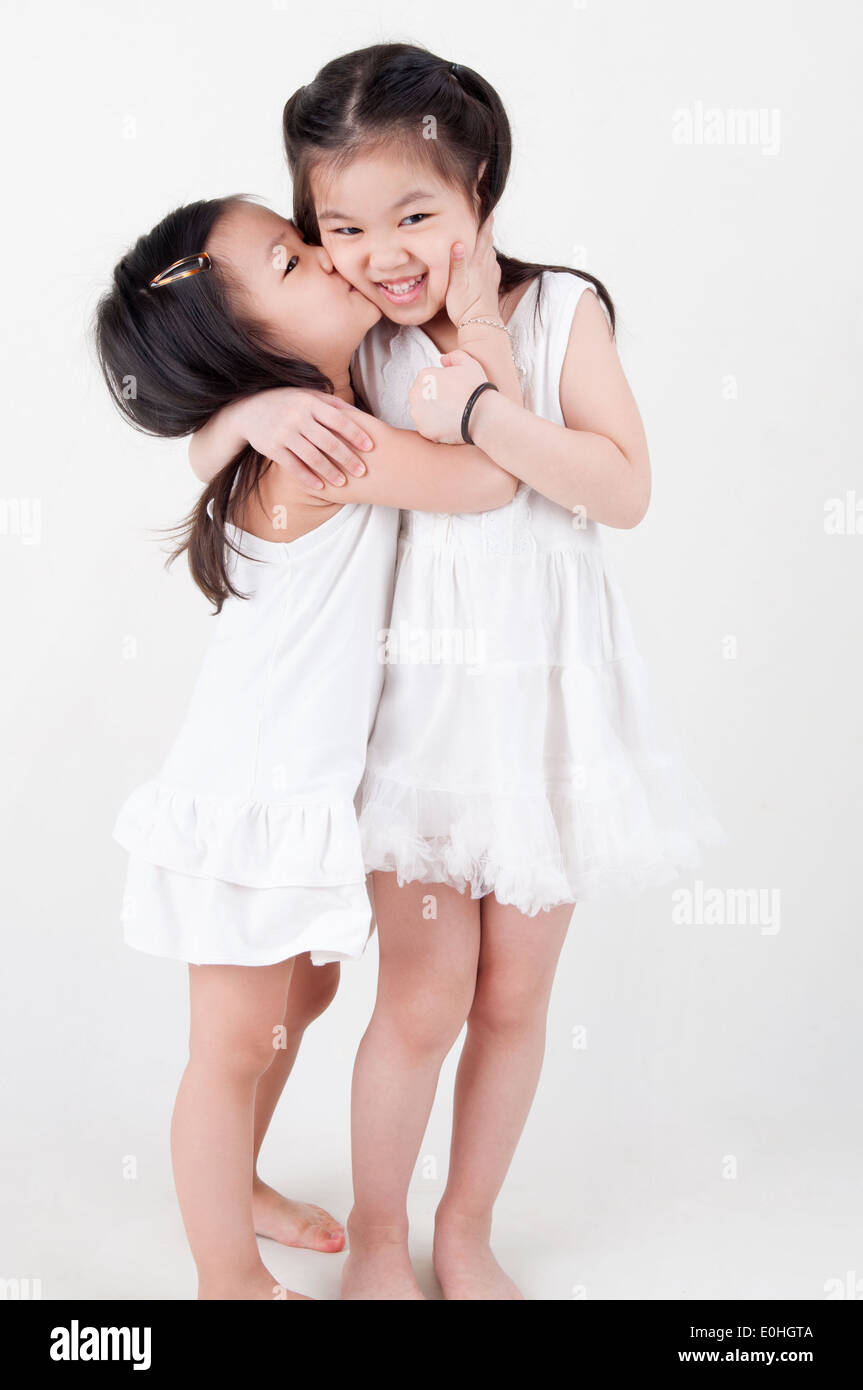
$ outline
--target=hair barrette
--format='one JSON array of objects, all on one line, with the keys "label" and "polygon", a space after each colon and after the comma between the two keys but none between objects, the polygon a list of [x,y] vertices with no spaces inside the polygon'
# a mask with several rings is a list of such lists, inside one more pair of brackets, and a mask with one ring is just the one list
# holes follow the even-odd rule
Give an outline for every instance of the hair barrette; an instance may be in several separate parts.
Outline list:
[{"label": "hair barrette", "polygon": [[174,282],[212,268],[212,262],[207,252],[187,256],[174,262],[152,279],[149,283],[149,289],[160,288]]}]

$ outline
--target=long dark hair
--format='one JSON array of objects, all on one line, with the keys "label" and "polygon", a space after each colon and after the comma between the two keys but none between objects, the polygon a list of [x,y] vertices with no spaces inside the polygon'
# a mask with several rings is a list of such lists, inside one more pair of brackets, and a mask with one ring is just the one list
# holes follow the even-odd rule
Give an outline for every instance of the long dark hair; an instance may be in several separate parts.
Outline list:
[{"label": "long dark hair", "polygon": [[[334,384],[314,365],[280,354],[267,340],[263,330],[233,307],[239,298],[224,266],[213,263],[211,268],[159,288],[148,289],[150,281],[174,262],[206,250],[208,239],[219,221],[246,198],[241,194],[200,201],[175,209],[137,242],[115,267],[111,286],[97,307],[94,330],[99,363],[112,398],[124,417],[138,430],[170,439],[194,434],[216,411],[244,396],[275,387],[292,386],[331,392]],[[228,552],[237,549],[225,530],[229,519],[256,489],[267,461],[247,446],[214,477],[177,531],[180,537],[168,563],[185,552],[194,581],[219,611],[228,595],[240,596],[229,575]]]},{"label": "long dark hair", "polygon": [[[495,209],[504,190],[510,168],[512,144],[508,118],[497,91],[473,69],[447,61],[418,46],[406,44],[378,44],[343,55],[326,64],[311,83],[291,95],[283,110],[283,138],[294,187],[294,219],[306,241],[321,241],[310,186],[310,172],[321,159],[343,168],[361,151],[396,138],[403,144],[412,144],[420,156],[430,161],[448,182],[457,182],[471,200],[475,185],[480,223]],[[548,270],[571,273],[593,284],[606,309],[613,334],[616,316],[610,293],[596,277],[571,267],[527,262],[496,252],[501,271],[500,290],[504,294]],[[432,138],[429,120],[436,122]]]}]

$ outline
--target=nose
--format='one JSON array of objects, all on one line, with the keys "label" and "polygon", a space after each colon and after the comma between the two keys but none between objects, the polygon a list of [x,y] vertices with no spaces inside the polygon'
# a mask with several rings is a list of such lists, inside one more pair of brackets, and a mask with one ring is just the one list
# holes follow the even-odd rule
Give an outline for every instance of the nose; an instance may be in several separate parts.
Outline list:
[{"label": "nose", "polygon": [[373,244],[368,251],[368,265],[371,278],[379,278],[396,273],[404,268],[411,260],[411,255],[406,249],[395,241],[382,239]]},{"label": "nose", "polygon": [[328,274],[332,273],[335,269],[333,261],[323,247],[314,247],[316,253],[319,265],[324,272]]}]

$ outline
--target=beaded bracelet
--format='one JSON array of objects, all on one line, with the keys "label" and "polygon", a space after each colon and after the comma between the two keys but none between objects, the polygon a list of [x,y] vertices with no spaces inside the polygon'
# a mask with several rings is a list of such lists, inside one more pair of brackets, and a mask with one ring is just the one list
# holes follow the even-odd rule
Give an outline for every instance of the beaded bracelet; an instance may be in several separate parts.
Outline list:
[{"label": "beaded bracelet", "polygon": [[457,326],[459,330],[473,324],[483,324],[496,327],[508,333],[510,331],[506,324],[499,319],[495,319],[490,317],[476,317],[461,321]]}]

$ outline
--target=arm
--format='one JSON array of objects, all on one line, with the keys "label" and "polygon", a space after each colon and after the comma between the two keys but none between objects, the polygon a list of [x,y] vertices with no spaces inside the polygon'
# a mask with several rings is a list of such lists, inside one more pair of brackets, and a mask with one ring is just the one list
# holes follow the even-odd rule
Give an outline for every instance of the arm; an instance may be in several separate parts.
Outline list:
[{"label": "arm", "polygon": [[523,401],[521,384],[513,356],[508,331],[489,325],[470,325],[458,331],[458,350],[465,351],[479,363],[488,379],[497,386],[501,394],[521,408]]},{"label": "arm", "polygon": [[203,483],[208,484],[224,466],[246,446],[247,442],[239,427],[238,416],[243,402],[238,401],[217,411],[191,438],[189,444],[189,462],[195,476]]},{"label": "arm", "polygon": [[367,452],[374,446],[364,427],[365,415],[340,397],[323,392],[296,388],[276,388],[240,399],[218,411],[190,440],[189,459],[194,474],[206,484],[249,444],[266,457],[273,458],[297,483],[320,490],[323,480],[339,485],[346,474],[362,475],[366,467],[356,450]]},{"label": "arm", "polygon": [[[638,409],[623,372],[603,311],[594,294],[586,291],[578,301],[560,381],[560,400],[565,427],[537,417],[497,392],[487,391],[480,397],[471,416],[470,433],[475,443],[502,467],[551,500],[571,510],[582,506],[590,518],[609,526],[631,529],[645,516],[650,496],[650,463],[645,434]],[[450,439],[475,377],[456,357],[456,363],[435,370],[441,377],[436,401],[424,399],[417,383],[411,394],[411,411],[416,424],[427,434]],[[463,373],[462,383],[446,384],[446,373]]]},{"label": "arm", "polygon": [[[336,502],[361,501],[419,510],[476,512],[500,507],[511,500],[519,483],[474,448],[459,443],[456,447],[429,441],[412,430],[398,430],[334,396],[289,387],[258,393],[223,408],[194,435],[190,444],[190,461],[197,476],[207,483],[248,444],[279,465],[280,485],[299,485],[298,495]],[[370,470],[353,451],[346,440],[370,458]],[[499,345],[494,345],[489,358],[495,360]],[[339,461],[338,468],[323,451]]]},{"label": "arm", "polygon": [[499,467],[478,448],[461,444],[437,444],[412,430],[396,429],[370,415],[362,415],[365,425],[374,442],[373,462],[365,476],[349,478],[342,486],[327,485],[313,494],[317,498],[339,503],[362,502],[420,511],[473,513],[496,509],[511,502],[518,485],[517,479]]}]

